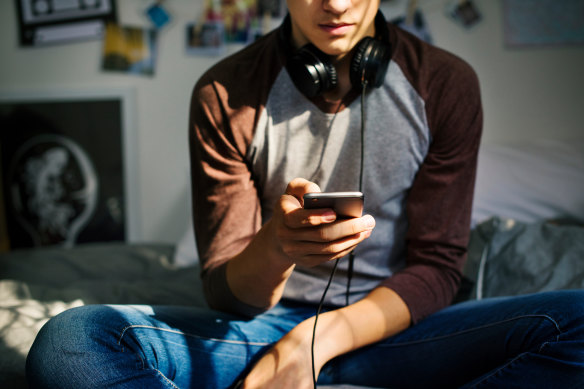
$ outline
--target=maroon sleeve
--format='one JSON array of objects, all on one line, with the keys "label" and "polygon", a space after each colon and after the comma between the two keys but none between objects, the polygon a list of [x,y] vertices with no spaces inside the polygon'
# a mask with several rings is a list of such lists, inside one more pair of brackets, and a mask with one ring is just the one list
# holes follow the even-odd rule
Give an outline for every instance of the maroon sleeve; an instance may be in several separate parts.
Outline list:
[{"label": "maroon sleeve", "polygon": [[207,302],[212,308],[241,314],[252,315],[260,311],[239,301],[232,293],[225,278],[225,264],[245,248],[261,227],[261,209],[257,187],[246,158],[259,115],[264,106],[271,86],[280,68],[273,36],[268,36],[240,52],[220,62],[204,74],[195,86],[191,99],[189,130],[189,138],[194,228],[202,269],[203,288]]},{"label": "maroon sleeve", "polygon": [[408,306],[414,323],[451,303],[460,285],[462,267],[465,259],[470,230],[470,221],[478,151],[482,129],[482,112],[479,86],[476,74],[465,62],[442,51],[429,49],[426,55],[417,54],[422,69],[435,69],[420,72],[419,78],[411,78],[426,103],[426,112],[432,138],[428,153],[416,176],[407,198],[408,233],[406,238],[407,256],[407,266],[382,283],[399,294]]},{"label": "maroon sleeve", "polygon": [[238,311],[238,302],[231,293],[225,280],[225,263],[241,251],[260,227],[260,214],[256,191],[241,150],[237,146],[233,138],[225,129],[227,119],[220,108],[218,87],[210,83],[200,88],[196,88],[192,98],[190,144],[193,205],[193,218],[197,244],[202,267],[203,288],[207,302],[213,308],[226,310],[231,309]]}]

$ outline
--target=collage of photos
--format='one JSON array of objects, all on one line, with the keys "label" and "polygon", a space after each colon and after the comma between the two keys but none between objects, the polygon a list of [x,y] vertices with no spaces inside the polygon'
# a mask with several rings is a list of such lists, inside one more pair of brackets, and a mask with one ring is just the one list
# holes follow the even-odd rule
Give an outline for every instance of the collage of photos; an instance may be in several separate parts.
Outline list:
[{"label": "collage of photos", "polygon": [[[98,0],[74,2],[67,0],[15,0],[19,14],[19,23],[20,45],[24,47],[43,46],[74,41],[99,39],[103,42],[100,68],[104,71],[132,74],[153,77],[156,72],[157,42],[159,33],[172,22],[172,3],[162,0],[153,0],[143,7],[143,15],[150,23],[146,26],[127,26],[118,21],[116,0]],[[193,13],[192,23],[186,23],[184,37],[186,54],[194,56],[205,55],[215,56],[224,54],[227,45],[244,45],[252,42],[272,29],[280,23],[286,12],[285,0],[202,0],[204,3],[198,12]]]},{"label": "collage of photos", "polygon": [[249,44],[273,28],[273,23],[281,21],[285,14],[285,0],[206,0],[205,9],[199,21],[186,26],[187,48],[187,53],[194,55],[221,55],[228,44]]}]

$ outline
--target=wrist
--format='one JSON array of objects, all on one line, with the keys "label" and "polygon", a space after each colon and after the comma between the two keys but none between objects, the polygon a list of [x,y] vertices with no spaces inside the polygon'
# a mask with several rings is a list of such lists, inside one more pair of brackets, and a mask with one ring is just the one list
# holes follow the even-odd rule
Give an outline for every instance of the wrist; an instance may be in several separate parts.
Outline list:
[{"label": "wrist", "polygon": [[276,238],[273,224],[271,220],[262,227],[256,236],[250,248],[253,256],[258,261],[256,270],[261,274],[261,278],[260,282],[266,281],[284,286],[284,285],[292,273],[295,267],[295,263],[284,253],[281,246]]},{"label": "wrist", "polygon": [[[314,341],[314,350],[312,350],[312,345],[315,317],[309,318],[297,325],[293,331],[296,332],[296,336],[306,349],[310,352],[314,351],[314,358],[315,368],[317,372],[329,361],[335,357],[343,354],[337,346],[334,336],[335,328],[328,323],[326,314],[321,314],[318,319]],[[332,332],[327,331],[331,328]]]},{"label": "wrist", "polygon": [[[405,330],[409,325],[411,318],[407,305],[395,291],[385,287],[380,287],[373,290],[368,296],[357,302],[345,307],[323,313],[319,317],[317,325],[314,348],[315,358],[315,365],[322,366],[334,358],[367,345],[374,343]],[[311,318],[301,324],[306,327],[304,331],[310,330],[309,338],[312,338],[312,330],[315,318]]]},{"label": "wrist", "polygon": [[283,248],[277,235],[275,224],[271,218],[260,230],[258,233],[258,239],[256,241],[258,251],[263,253],[264,257],[269,261],[266,265],[286,270],[295,266],[294,261],[285,253]]}]

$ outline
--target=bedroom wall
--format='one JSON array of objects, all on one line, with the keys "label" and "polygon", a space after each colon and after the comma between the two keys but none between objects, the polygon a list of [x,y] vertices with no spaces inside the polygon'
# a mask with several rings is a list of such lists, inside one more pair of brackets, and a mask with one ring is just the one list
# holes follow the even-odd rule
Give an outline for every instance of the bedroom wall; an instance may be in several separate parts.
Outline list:
[{"label": "bedroom wall", "polygon": [[584,139],[584,127],[581,117],[581,110],[584,105],[584,45],[563,47],[551,47],[511,49],[505,47],[503,32],[503,0],[479,0],[475,1],[483,16],[483,21],[468,31],[457,25],[444,16],[444,1],[424,0],[420,4],[435,39],[435,44],[448,50],[462,57],[472,65],[478,74],[481,84],[485,117],[483,142],[518,142],[534,138],[575,139]]},{"label": "bedroom wall", "polygon": [[[101,89],[111,87],[132,89],[136,95],[134,122],[136,130],[139,198],[133,200],[139,204],[141,228],[137,235],[144,241],[176,242],[188,224],[188,166],[187,129],[188,107],[191,88],[203,71],[220,58],[216,57],[192,57],[184,54],[184,25],[198,17],[202,1],[184,0],[167,0],[166,4],[174,16],[173,24],[161,33],[156,73],[153,78],[101,72],[100,67],[100,41],[94,41],[28,49],[18,48],[15,1],[0,1],[0,89],[5,90],[27,91],[63,89]],[[503,46],[502,15],[502,0],[476,0],[484,18],[482,23],[467,31],[444,16],[445,0],[427,0],[418,2],[424,12],[436,44],[464,57],[476,70],[481,80],[485,114],[484,142],[519,142],[536,137],[564,139],[584,138],[584,134],[580,111],[584,104],[584,78],[581,73],[584,68],[584,46],[573,47],[508,50]],[[148,26],[142,10],[152,2],[148,0],[118,0],[118,16],[122,24]]]}]

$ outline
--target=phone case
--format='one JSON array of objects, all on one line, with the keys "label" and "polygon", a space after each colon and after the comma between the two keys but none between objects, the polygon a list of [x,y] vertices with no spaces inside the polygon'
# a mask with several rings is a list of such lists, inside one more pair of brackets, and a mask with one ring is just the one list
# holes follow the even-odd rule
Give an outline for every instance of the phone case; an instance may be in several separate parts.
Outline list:
[{"label": "phone case", "polygon": [[339,218],[350,218],[362,216],[363,211],[364,195],[360,192],[327,192],[323,193],[309,193],[304,195],[304,209],[312,209],[329,208],[333,209]]}]

